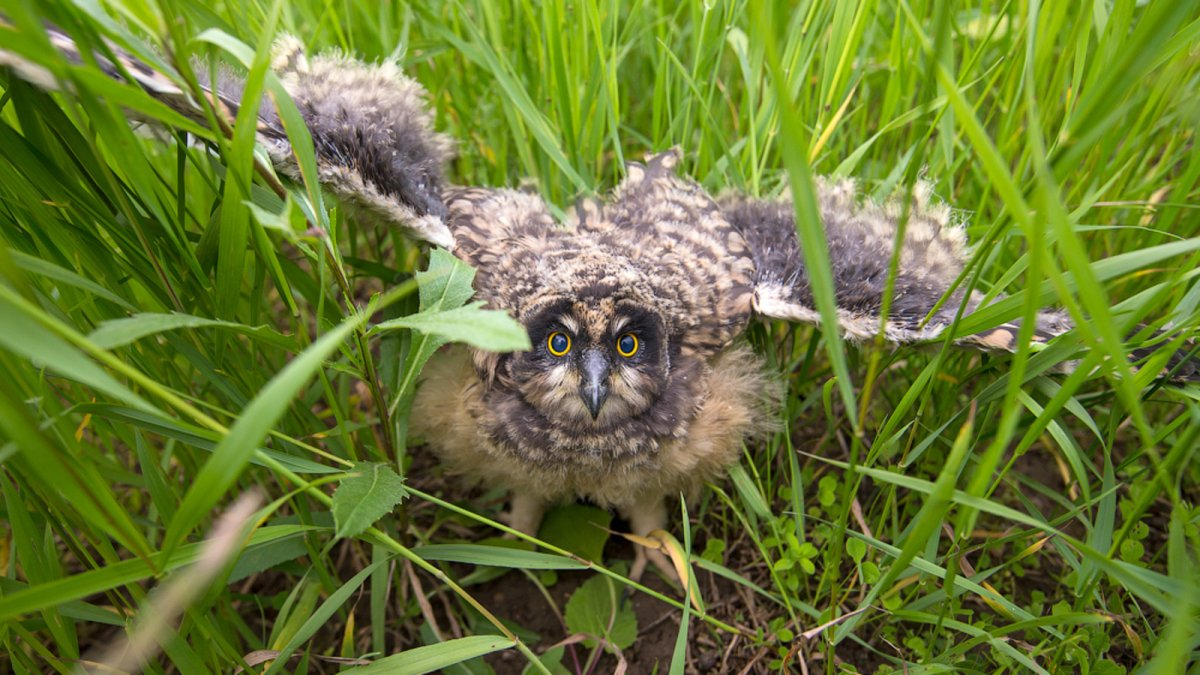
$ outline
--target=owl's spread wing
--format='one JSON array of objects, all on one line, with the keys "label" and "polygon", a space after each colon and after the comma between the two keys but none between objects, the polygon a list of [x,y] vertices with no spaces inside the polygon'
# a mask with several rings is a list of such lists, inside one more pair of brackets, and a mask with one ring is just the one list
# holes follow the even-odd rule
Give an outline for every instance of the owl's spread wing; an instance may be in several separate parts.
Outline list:
[{"label": "owl's spread wing", "polygon": [[[320,183],[342,201],[385,221],[404,227],[417,238],[450,248],[453,243],[444,222],[446,212],[441,193],[444,186],[442,168],[453,152],[453,143],[448,137],[433,131],[433,116],[425,104],[426,92],[419,83],[405,75],[393,60],[370,64],[338,53],[322,54],[308,60],[300,42],[285,36],[276,42],[272,66],[297,106],[314,140]],[[294,155],[272,106],[261,106],[260,111],[260,136],[267,136],[269,151],[276,168],[296,180],[300,178]]]},{"label": "owl's spread wing", "polygon": [[[887,319],[883,317],[884,296],[903,207],[901,200],[880,204],[858,199],[852,181],[832,182],[817,180],[817,196],[833,277],[839,327],[846,338],[859,341],[876,337],[881,331],[887,341],[900,344],[942,339],[960,316],[966,317],[979,309],[983,296],[954,288],[968,258],[965,230],[953,220],[951,209],[933,198],[927,185],[918,184],[912,196]],[[793,204],[785,200],[760,200],[734,196],[720,200],[725,216],[746,240],[754,260],[754,310],[762,316],[815,324],[821,323],[797,237]],[[1016,351],[1020,322],[1013,320],[980,332],[954,337],[956,345],[990,351]],[[1052,310],[1039,312],[1030,340],[1043,344],[1073,328],[1072,320],[1066,313]],[[1200,359],[1188,353],[1189,348],[1174,354],[1166,369],[1174,380],[1200,380]],[[1142,359],[1153,350],[1135,350],[1130,358]]]},{"label": "owl's spread wing", "polygon": [[[455,243],[444,221],[442,166],[452,153],[452,141],[432,130],[432,116],[425,105],[425,90],[390,61],[369,64],[338,54],[327,54],[308,59],[296,38],[283,37],[275,45],[272,68],[297,107],[313,138],[320,184],[340,200],[370,217],[401,227],[413,237],[450,248]],[[93,60],[109,77],[137,85],[184,116],[208,125],[205,108],[176,83],[182,81],[159,72],[112,44],[104,52],[85,55],[71,37],[53,26],[46,28],[50,43],[70,65]],[[302,178],[287,132],[273,102],[253,101],[257,109],[257,135],[278,172],[296,181]],[[21,78],[49,91],[71,89],[70,79],[61,79],[54,73],[62,71],[63,61],[47,62],[5,48],[4,33],[16,30],[0,17],[0,66],[8,66]],[[213,87],[202,92],[218,115],[229,123],[244,104],[242,78],[224,71]]]}]

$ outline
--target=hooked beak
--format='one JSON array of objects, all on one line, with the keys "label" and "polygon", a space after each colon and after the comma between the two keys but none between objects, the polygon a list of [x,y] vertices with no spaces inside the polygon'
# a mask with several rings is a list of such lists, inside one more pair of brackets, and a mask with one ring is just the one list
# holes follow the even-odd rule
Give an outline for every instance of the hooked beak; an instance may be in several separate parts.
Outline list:
[{"label": "hooked beak", "polygon": [[608,361],[602,353],[596,350],[588,350],[583,355],[582,363],[583,381],[579,392],[593,419],[597,419],[601,408],[609,392],[607,380],[610,372],[610,367]]}]

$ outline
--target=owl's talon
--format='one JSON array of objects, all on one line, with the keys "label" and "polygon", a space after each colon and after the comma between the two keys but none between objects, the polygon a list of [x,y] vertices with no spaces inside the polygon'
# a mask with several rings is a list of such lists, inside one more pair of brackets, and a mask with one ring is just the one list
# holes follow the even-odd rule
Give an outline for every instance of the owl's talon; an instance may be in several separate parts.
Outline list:
[{"label": "owl's talon", "polygon": [[[628,506],[620,509],[622,515],[628,519],[633,532],[642,537],[649,536],[652,531],[665,529],[667,522],[667,515],[663,495],[650,495],[634,502]],[[678,583],[679,577],[672,563],[662,551],[635,544],[635,559],[630,571],[630,580],[639,581],[644,573],[647,562],[652,562],[663,574],[668,579]]]},{"label": "owl's talon", "polygon": [[640,582],[646,568],[647,562],[652,562],[667,579],[677,584],[681,583],[677,571],[667,556],[657,549],[650,549],[644,546],[635,545],[635,558],[628,577],[635,582]]}]

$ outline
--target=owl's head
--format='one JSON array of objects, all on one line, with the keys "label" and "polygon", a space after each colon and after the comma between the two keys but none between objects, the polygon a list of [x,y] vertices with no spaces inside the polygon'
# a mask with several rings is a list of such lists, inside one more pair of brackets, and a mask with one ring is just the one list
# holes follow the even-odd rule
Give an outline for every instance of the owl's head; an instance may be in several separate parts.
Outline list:
[{"label": "owl's head", "polygon": [[[609,458],[652,450],[664,439],[682,436],[697,405],[706,360],[726,346],[749,314],[749,295],[724,280],[713,279],[693,249],[693,241],[664,240],[659,229],[667,218],[634,220],[616,207],[632,207],[623,199],[568,227],[555,227],[547,213],[534,220],[527,208],[502,210],[503,254],[493,253],[482,237],[464,239],[463,250],[470,249],[477,261],[476,289],[490,307],[506,310],[527,329],[532,347],[528,352],[499,355],[477,352],[474,359],[484,389],[483,424],[493,442],[537,461],[540,447],[546,449],[546,462],[567,453]],[[735,316],[713,299],[725,295],[744,299],[745,311]],[[505,200],[527,206],[525,198],[505,192]]]}]

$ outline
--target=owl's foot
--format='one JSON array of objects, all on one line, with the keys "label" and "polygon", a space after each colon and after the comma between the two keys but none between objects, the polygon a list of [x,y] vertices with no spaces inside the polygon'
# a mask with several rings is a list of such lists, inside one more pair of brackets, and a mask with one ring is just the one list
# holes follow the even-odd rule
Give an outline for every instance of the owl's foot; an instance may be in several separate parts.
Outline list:
[{"label": "owl's foot", "polygon": [[635,545],[635,558],[628,577],[635,582],[640,582],[646,568],[647,562],[652,562],[666,578],[681,584],[677,571],[668,557],[658,549],[652,549],[639,545]]},{"label": "owl's foot", "polygon": [[[655,530],[666,529],[667,517],[664,496],[660,494],[638,500],[630,506],[619,509],[621,515],[627,519],[634,534],[645,537]],[[680,581],[674,566],[666,555],[659,550],[635,544],[635,558],[630,571],[630,578],[635,581],[640,581],[648,562],[652,563],[669,579]]]}]

